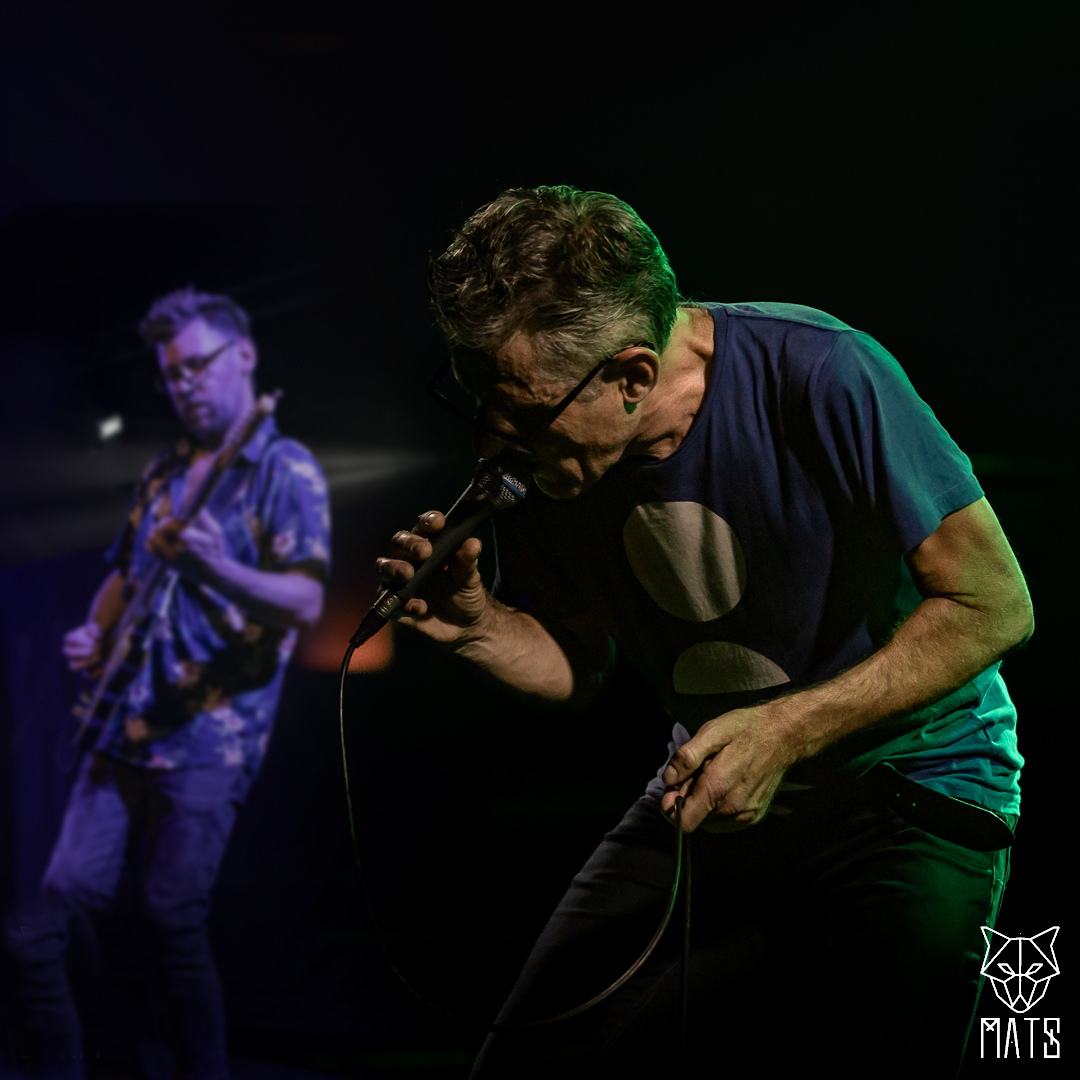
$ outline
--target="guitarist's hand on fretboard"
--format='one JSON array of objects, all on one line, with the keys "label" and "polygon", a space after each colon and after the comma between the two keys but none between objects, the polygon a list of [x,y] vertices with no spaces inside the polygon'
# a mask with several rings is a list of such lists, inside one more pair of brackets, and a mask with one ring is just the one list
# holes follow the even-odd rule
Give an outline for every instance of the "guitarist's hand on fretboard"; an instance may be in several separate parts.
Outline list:
[{"label": "guitarist's hand on fretboard", "polygon": [[101,627],[96,622],[90,621],[64,635],[62,651],[67,661],[69,670],[74,672],[89,671],[99,666],[102,660],[104,634]]}]

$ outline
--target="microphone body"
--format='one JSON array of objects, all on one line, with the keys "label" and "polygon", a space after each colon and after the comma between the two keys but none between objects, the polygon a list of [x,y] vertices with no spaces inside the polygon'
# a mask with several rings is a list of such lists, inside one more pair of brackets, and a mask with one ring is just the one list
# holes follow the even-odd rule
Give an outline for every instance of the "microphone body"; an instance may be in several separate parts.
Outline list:
[{"label": "microphone body", "polygon": [[526,496],[527,482],[508,473],[494,459],[481,462],[469,486],[447,513],[444,527],[432,541],[432,554],[415,572],[411,580],[398,587],[383,590],[350,639],[350,645],[355,649],[367,641],[413,597],[430,575],[443,565],[480,526],[502,508],[514,505]]}]

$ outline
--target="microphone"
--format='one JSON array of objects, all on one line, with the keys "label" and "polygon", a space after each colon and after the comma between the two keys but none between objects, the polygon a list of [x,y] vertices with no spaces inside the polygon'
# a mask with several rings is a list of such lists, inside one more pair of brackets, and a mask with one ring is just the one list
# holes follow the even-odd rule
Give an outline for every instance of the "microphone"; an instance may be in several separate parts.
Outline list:
[{"label": "microphone", "polygon": [[483,523],[501,509],[519,503],[526,496],[528,481],[509,474],[494,458],[481,461],[470,484],[446,515],[445,527],[432,541],[432,554],[415,572],[411,580],[398,587],[383,590],[350,639],[350,645],[354,650],[373,637],[415,594],[427,578],[445,563],[476,530]]}]

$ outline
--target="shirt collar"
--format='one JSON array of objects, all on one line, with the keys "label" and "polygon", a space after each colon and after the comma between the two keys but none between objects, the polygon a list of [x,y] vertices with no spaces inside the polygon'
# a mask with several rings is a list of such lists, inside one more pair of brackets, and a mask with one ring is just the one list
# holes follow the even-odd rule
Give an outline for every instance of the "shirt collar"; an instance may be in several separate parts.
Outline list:
[{"label": "shirt collar", "polygon": [[258,462],[262,456],[269,442],[278,434],[273,414],[267,414],[255,433],[241,450],[239,456],[252,463]]}]

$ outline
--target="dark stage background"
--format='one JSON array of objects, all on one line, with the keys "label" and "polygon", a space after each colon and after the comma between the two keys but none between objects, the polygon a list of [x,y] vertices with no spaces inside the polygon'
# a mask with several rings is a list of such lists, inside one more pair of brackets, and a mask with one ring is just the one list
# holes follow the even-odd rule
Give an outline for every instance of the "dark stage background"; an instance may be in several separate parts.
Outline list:
[{"label": "dark stage background", "polygon": [[[388,975],[368,928],[350,852],[337,730],[335,665],[374,588],[370,566],[392,532],[457,496],[474,467],[467,436],[424,397],[423,385],[443,356],[425,304],[425,263],[467,214],[508,186],[561,183],[613,192],[632,204],[662,239],[686,296],[704,300],[782,300],[820,307],[881,340],[971,459],[1030,580],[1038,632],[1004,668],[1020,717],[1025,803],[1000,930],[1028,936],[1065,920],[1057,957],[1068,967],[1063,846],[1074,709],[1062,699],[1074,604],[1066,560],[1075,537],[1072,150],[1077,124],[1076,76],[1062,4],[713,5],[612,20],[579,8],[470,10],[420,5],[392,13],[331,2],[263,7],[200,3],[9,8],[4,39],[8,128],[0,207],[0,637],[0,901],[5,909],[38,884],[70,781],[52,752],[74,689],[58,658],[61,635],[82,620],[138,470],[177,430],[134,327],[152,297],[187,283],[230,293],[253,314],[262,388],[283,387],[280,426],[316,451],[331,480],[335,526],[330,604],[291,672],[268,761],[238,827],[217,888],[213,926],[238,1058],[365,1075],[464,1074],[482,1029],[416,1009]],[[666,725],[625,669],[586,718],[528,708],[474,682],[423,644],[386,631],[347,683],[348,744],[361,847],[386,933],[405,968],[439,1000],[490,1015],[567,880],[663,760]],[[154,1002],[121,923],[112,941],[152,1027]],[[93,1000],[96,958],[88,947],[72,957],[84,993]],[[123,431],[103,442],[98,425],[118,415]],[[987,993],[983,1013],[1003,1011]]]}]

